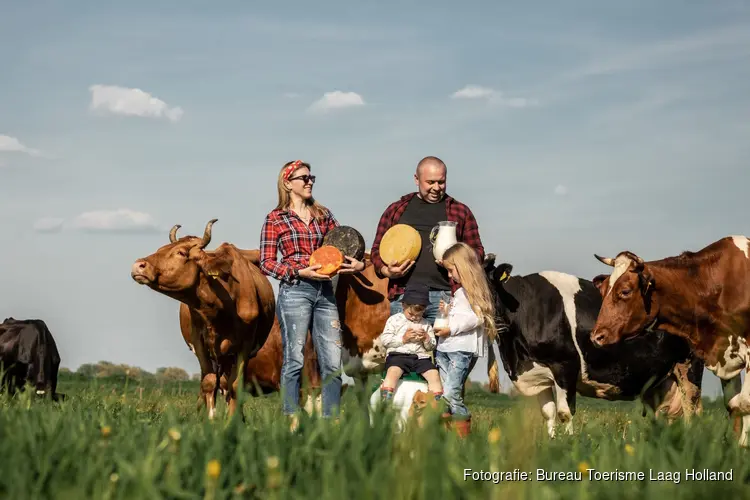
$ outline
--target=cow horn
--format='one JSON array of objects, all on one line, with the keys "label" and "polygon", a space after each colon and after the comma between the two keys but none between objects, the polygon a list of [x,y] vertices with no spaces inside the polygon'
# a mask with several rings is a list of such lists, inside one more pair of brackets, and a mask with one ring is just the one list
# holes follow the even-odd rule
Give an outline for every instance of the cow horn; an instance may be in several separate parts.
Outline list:
[{"label": "cow horn", "polygon": [[209,244],[211,240],[211,233],[213,224],[219,220],[217,219],[211,219],[207,224],[205,228],[201,243],[199,247],[201,249],[205,248]]},{"label": "cow horn", "polygon": [[595,258],[606,265],[614,267],[615,263],[615,260],[611,258],[606,257],[602,257],[596,254],[594,254]]},{"label": "cow horn", "polygon": [[181,225],[177,224],[171,228],[171,229],[169,233],[169,239],[170,243],[173,243],[177,240],[176,235],[177,231],[181,228]]}]

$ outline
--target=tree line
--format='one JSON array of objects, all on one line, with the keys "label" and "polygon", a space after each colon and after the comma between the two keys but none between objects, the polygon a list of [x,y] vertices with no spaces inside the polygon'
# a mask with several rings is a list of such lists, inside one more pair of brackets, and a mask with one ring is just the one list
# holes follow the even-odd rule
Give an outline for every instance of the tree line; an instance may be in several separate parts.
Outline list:
[{"label": "tree line", "polygon": [[97,363],[88,363],[80,365],[75,371],[65,367],[60,368],[59,373],[63,376],[74,376],[77,378],[91,379],[96,378],[106,378],[129,379],[139,381],[178,381],[199,380],[199,374],[195,374],[191,377],[186,370],[178,367],[160,367],[153,373],[138,367],[125,364],[117,364],[107,361],[100,361]]}]

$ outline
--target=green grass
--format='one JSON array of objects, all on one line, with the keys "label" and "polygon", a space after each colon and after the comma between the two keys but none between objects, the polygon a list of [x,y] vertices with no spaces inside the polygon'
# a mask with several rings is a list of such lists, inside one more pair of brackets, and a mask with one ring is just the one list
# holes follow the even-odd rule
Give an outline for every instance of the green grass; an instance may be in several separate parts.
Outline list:
[{"label": "green grass", "polygon": [[[59,387],[69,398],[61,404],[35,400],[26,395],[0,399],[0,497],[9,499],[222,498],[407,499],[512,498],[546,499],[669,498],[747,497],[750,468],[747,451],[738,448],[722,405],[706,402],[704,414],[688,424],[665,425],[642,417],[639,403],[608,403],[579,397],[574,436],[559,435],[553,440],[548,439],[534,398],[512,399],[479,391],[468,392],[466,400],[474,415],[472,434],[464,440],[443,429],[436,420],[396,435],[388,414],[379,414],[372,428],[355,390],[346,391],[341,424],[303,417],[298,434],[291,434],[281,414],[278,395],[243,400],[246,421],[224,419],[225,405],[220,404],[219,420],[208,422],[204,413],[197,413],[197,382],[186,382],[138,387],[136,383],[89,381],[66,377]],[[585,471],[581,481],[536,481],[537,468],[550,472],[577,472],[583,466],[602,472],[619,470],[645,473],[645,480],[591,481]],[[476,481],[464,478],[464,470],[499,472],[526,471],[531,481]],[[690,481],[685,478],[685,469],[733,471],[733,481]],[[649,472],[680,472],[680,482],[649,480]],[[221,468],[217,479],[206,474],[209,461],[216,460]],[[490,428],[500,429],[492,435],[499,440],[489,443]]]}]

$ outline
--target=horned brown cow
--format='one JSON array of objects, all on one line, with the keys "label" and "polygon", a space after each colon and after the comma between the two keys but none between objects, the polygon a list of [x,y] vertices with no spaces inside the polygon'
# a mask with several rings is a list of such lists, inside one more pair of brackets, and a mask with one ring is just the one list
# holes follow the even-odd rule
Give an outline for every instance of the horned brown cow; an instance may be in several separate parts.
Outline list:
[{"label": "horned brown cow", "polygon": [[[212,219],[206,226],[202,237],[187,236],[177,239],[176,232],[180,226],[174,226],[169,234],[170,243],[149,256],[136,260],[131,269],[131,277],[138,283],[187,305],[190,310],[191,325],[189,337],[201,368],[201,393],[209,412],[209,418],[214,418],[216,395],[221,377],[226,376],[229,416],[235,412],[238,387],[238,373],[243,373],[248,360],[254,358],[266,342],[273,325],[275,316],[275,297],[270,283],[260,270],[233,245],[225,242],[211,252],[205,250],[211,239],[212,226],[218,219]],[[200,326],[195,318],[202,320]]]},{"label": "horned brown cow", "polygon": [[[697,252],[684,252],[678,256],[647,262],[630,251],[622,251],[614,258],[596,257],[599,261],[614,268],[599,315],[591,334],[592,343],[599,346],[612,344],[639,334],[643,330],[659,329],[686,339],[695,353],[716,376],[725,381],[732,379],[750,367],[750,351],[747,346],[750,335],[750,242],[746,236],[732,236],[720,239]],[[728,404],[730,410],[742,416],[743,422],[739,445],[747,447],[750,428],[750,377],[746,377],[740,393],[731,398]]]},{"label": "horned brown cow", "polygon": [[[390,313],[390,303],[388,299],[388,278],[382,278],[378,276],[370,259],[370,255],[367,251],[364,258],[365,269],[358,273],[338,275],[335,294],[342,327],[342,338],[343,342],[342,361],[344,372],[349,376],[364,382],[370,374],[383,373],[385,364],[385,351],[379,339]],[[499,370],[493,349],[489,349],[488,374],[491,392],[499,392]],[[487,258],[494,261],[494,255],[488,254]]]}]

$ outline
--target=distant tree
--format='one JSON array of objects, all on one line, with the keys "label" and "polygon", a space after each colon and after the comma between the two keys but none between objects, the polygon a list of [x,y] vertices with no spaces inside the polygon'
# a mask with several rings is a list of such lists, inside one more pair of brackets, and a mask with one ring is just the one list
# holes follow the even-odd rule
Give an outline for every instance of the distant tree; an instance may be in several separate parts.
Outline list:
[{"label": "distant tree", "polygon": [[90,378],[94,378],[97,373],[97,366],[91,363],[87,363],[79,366],[80,367],[76,370],[76,374],[86,377]]},{"label": "distant tree", "polygon": [[66,367],[60,367],[58,373],[60,374],[69,375],[73,373],[71,369]]},{"label": "distant tree", "polygon": [[157,379],[168,381],[186,381],[190,378],[188,373],[184,369],[177,367],[162,367],[156,370],[156,375]]}]

